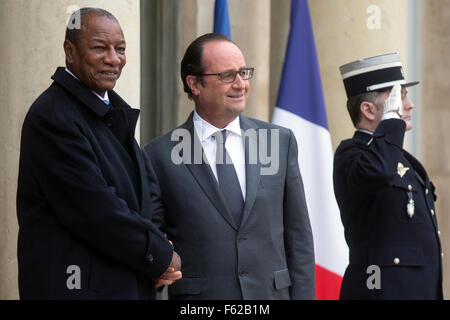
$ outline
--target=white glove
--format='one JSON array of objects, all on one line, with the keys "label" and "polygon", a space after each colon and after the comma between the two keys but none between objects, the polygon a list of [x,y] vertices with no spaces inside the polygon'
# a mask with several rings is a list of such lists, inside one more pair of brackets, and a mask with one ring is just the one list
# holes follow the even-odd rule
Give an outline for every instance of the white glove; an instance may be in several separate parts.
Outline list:
[{"label": "white glove", "polygon": [[397,85],[394,85],[389,95],[384,104],[384,109],[383,116],[387,114],[388,113],[395,112],[401,119],[402,113],[402,105],[401,92],[401,88],[400,84],[395,84]]}]

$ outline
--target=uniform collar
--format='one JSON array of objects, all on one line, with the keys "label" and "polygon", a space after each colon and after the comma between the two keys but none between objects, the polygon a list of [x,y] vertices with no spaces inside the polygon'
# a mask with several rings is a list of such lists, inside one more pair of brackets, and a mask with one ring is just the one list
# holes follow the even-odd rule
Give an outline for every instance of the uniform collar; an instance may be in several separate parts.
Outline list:
[{"label": "uniform collar", "polygon": [[357,129],[357,131],[368,134],[372,136],[373,136],[373,132],[363,129]]},{"label": "uniform collar", "polygon": [[355,131],[353,138],[361,141],[365,144],[373,137],[373,133],[369,131],[363,130],[359,130],[359,129]]}]

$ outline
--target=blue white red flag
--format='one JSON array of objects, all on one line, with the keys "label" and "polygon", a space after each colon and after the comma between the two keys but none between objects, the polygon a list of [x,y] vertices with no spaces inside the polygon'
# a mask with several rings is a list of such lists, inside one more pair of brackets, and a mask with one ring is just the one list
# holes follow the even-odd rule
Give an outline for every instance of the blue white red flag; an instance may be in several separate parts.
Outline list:
[{"label": "blue white red flag", "polygon": [[309,214],[313,231],[316,265],[316,283],[318,299],[338,299],[343,274],[348,263],[348,248],[346,244],[338,206],[335,199],[332,179],[333,163],[333,153],[327,120],[312,25],[307,0],[292,0],[291,7],[291,25],[278,98],[273,117],[273,123],[289,128],[294,132],[298,143],[299,157],[299,165],[302,175]]}]

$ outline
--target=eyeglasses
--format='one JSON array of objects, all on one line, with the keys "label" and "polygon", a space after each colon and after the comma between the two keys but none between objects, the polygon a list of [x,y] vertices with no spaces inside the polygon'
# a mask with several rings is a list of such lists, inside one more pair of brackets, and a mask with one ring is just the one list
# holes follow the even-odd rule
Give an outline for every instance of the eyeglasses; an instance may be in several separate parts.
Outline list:
[{"label": "eyeglasses", "polygon": [[220,73],[206,74],[200,74],[196,76],[218,76],[220,81],[227,83],[231,83],[235,81],[237,74],[239,74],[243,81],[244,80],[248,80],[252,78],[254,72],[254,68],[242,68],[236,71],[232,70],[225,71]]}]

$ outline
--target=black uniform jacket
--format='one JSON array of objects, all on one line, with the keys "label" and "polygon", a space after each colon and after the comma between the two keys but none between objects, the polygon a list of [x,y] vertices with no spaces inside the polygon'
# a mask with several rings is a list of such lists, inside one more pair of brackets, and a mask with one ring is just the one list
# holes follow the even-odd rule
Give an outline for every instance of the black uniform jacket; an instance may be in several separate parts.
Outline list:
[{"label": "black uniform jacket", "polygon": [[108,92],[111,104],[107,106],[86,87],[63,69],[59,67],[53,77],[54,82],[31,106],[24,121],[22,132],[17,199],[17,211],[19,224],[18,253],[20,298],[26,299],[145,299],[155,295],[151,279],[162,274],[170,264],[173,249],[162,233],[150,221],[152,214],[148,183],[142,153],[134,138],[135,125],[140,111],[132,109],[113,91]]},{"label": "black uniform jacket", "polygon": [[397,118],[381,121],[373,136],[357,131],[352,138],[342,142],[335,153],[334,166],[334,185],[336,197],[341,213],[341,217],[345,230],[345,237],[350,250],[350,262],[345,272],[340,295],[340,299],[442,299],[441,247],[434,204],[436,199],[434,187],[424,168],[417,159],[402,148],[405,131],[405,122]]}]

